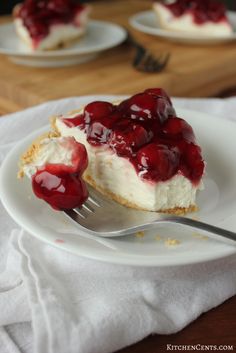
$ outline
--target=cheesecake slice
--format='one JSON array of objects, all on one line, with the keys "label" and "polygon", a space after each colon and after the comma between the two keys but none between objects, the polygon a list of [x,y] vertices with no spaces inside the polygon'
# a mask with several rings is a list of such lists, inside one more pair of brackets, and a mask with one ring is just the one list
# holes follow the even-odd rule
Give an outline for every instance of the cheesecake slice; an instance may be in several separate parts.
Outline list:
[{"label": "cheesecake slice", "polygon": [[165,0],[167,1],[154,2],[153,8],[158,20],[158,22],[161,28],[166,30],[184,32],[189,34],[193,34],[201,36],[207,36],[211,37],[218,36],[230,36],[233,32],[233,28],[228,19],[225,6],[220,1],[216,0]]},{"label": "cheesecake slice", "polygon": [[13,12],[15,28],[18,35],[27,45],[32,51],[39,51],[50,50],[65,46],[78,39],[85,33],[88,21],[88,17],[90,10],[89,6],[79,4],[74,0],[25,0],[23,3],[16,5]]},{"label": "cheesecake slice", "polygon": [[[75,192],[79,206],[87,196],[84,185],[80,179],[83,172],[83,179],[99,191],[118,202],[126,206],[143,210],[182,214],[196,210],[196,192],[202,188],[202,179],[205,167],[200,148],[196,141],[193,129],[184,119],[177,117],[171,101],[165,91],[159,88],[154,88],[135,95],[121,102],[115,104],[103,101],[94,101],[77,111],[69,114],[52,117],[52,132],[45,138],[35,142],[21,158],[20,176],[27,175],[32,179],[32,184],[35,194],[49,203],[56,209],[74,208],[76,203],[68,202],[63,203],[63,198],[66,194],[61,193],[58,201],[50,198],[54,195],[54,188],[51,196],[51,174],[63,181],[63,188],[67,179],[79,180],[82,197],[78,196],[78,188]],[[56,196],[58,196],[58,188],[56,183]],[[69,191],[75,189],[68,187]]]},{"label": "cheesecake slice", "polygon": [[196,192],[202,188],[202,181],[205,165],[201,154],[201,150],[196,141],[192,128],[184,119],[177,117],[170,99],[162,89],[156,89],[149,89],[144,92],[135,95],[117,104],[101,101],[91,102],[79,111],[63,116],[54,117],[52,125],[55,132],[62,137],[72,136],[86,147],[89,161],[88,166],[83,175],[84,179],[95,188],[123,205],[134,208],[151,211],[157,211],[181,214],[196,210]]}]

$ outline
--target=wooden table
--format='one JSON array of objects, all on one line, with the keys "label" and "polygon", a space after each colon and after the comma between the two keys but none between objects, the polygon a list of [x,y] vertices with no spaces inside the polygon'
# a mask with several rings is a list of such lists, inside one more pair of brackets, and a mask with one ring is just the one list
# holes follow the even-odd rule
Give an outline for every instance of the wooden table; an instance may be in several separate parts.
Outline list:
[{"label": "wooden table", "polygon": [[[18,66],[12,63],[5,57],[0,55],[0,115],[12,112],[52,99],[79,95],[104,93],[119,94],[128,94],[136,92],[148,87],[162,86],[172,95],[189,97],[218,96],[224,91],[230,90],[236,86],[236,43],[206,47],[175,44],[131,30],[137,39],[144,44],[154,53],[171,52],[171,59],[168,66],[161,74],[147,74],[135,71],[130,64],[134,53],[132,48],[125,44],[104,53],[94,61],[77,66],[51,69],[33,68]],[[236,345],[235,333],[236,329],[236,296],[215,309],[203,315],[182,331],[174,335],[165,336],[155,335],[121,351],[123,353],[147,353],[165,352],[167,344],[183,345],[202,344],[219,344]],[[126,0],[122,1],[102,1],[94,4],[93,18],[113,21],[131,29],[128,25],[128,17],[132,14],[139,11],[149,9],[151,1]],[[9,18],[2,18],[1,21],[9,21]]]}]

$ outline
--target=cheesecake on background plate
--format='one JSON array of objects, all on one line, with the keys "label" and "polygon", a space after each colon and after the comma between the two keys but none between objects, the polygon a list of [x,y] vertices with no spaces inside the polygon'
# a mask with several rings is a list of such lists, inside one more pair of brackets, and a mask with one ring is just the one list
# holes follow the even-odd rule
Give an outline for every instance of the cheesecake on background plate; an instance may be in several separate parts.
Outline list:
[{"label": "cheesecake on background plate", "polygon": [[25,42],[32,51],[40,51],[51,50],[66,46],[83,36],[86,31],[88,21],[88,17],[90,10],[89,6],[80,4],[74,0],[25,0],[24,2],[16,5],[13,10],[14,22],[16,31],[20,39]]},{"label": "cheesecake on background plate", "polygon": [[154,2],[153,7],[155,13],[157,17],[160,28],[176,32],[184,32],[190,35],[193,34],[201,36],[207,36],[211,37],[218,36],[229,36],[233,33],[233,29],[228,18],[225,6],[223,3],[217,0],[163,0],[165,1]]}]

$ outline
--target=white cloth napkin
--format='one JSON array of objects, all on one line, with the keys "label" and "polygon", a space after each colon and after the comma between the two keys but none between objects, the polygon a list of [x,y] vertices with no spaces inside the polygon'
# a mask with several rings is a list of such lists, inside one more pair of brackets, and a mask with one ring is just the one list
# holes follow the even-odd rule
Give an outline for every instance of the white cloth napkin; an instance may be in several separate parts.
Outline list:
[{"label": "white cloth napkin", "polygon": [[[0,353],[66,353],[107,353],[115,351],[140,340],[151,333],[169,334],[176,332],[198,317],[202,313],[218,305],[236,293],[236,256],[231,256],[220,260],[202,264],[172,268],[137,268],[129,266],[112,265],[79,257],[55,248],[34,238],[21,229],[7,214],[1,206],[0,213],[0,284]],[[17,141],[48,122],[48,115],[65,112],[76,108],[94,98],[89,96],[52,101],[8,116],[0,117],[0,161]],[[223,100],[217,99],[174,99],[174,105],[212,113],[224,119],[236,119],[236,98]],[[113,97],[99,96],[95,99],[108,99]]]}]

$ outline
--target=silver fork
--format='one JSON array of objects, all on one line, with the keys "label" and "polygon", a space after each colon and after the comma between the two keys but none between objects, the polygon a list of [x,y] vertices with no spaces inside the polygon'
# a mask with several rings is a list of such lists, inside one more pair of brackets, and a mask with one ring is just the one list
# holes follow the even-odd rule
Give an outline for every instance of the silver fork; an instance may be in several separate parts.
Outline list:
[{"label": "silver fork", "polygon": [[157,228],[158,225],[163,224],[179,224],[206,232],[211,234],[215,239],[224,240],[226,239],[236,241],[236,233],[234,232],[192,219],[184,217],[161,213],[134,210],[121,205],[107,198],[88,185],[89,193],[89,199],[81,206],[83,207],[64,211],[67,216],[75,222],[80,229],[93,236],[106,237],[114,237],[123,236],[141,231]]}]

